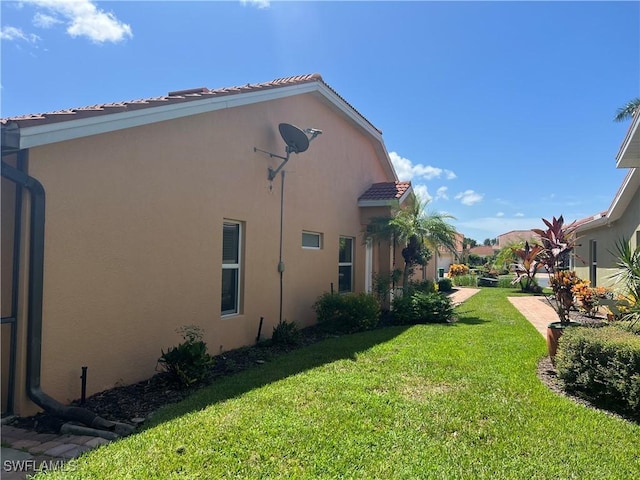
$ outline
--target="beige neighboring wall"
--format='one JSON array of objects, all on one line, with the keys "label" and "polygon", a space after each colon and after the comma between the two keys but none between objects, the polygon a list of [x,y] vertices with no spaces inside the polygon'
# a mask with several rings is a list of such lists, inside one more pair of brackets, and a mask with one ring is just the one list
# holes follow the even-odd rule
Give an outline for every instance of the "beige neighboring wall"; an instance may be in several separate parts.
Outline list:
[{"label": "beige neighboring wall", "polygon": [[[612,276],[618,271],[617,267],[616,242],[622,240],[629,243],[632,249],[638,248],[640,240],[640,188],[636,179],[635,191],[620,218],[610,223],[599,222],[600,226],[595,228],[579,229],[577,233],[579,238],[574,265],[574,269],[578,277],[591,281],[591,285],[613,287],[618,290],[623,289]],[[597,266],[595,279],[589,266],[593,263],[593,242],[595,242],[596,265]]]},{"label": "beige neighboring wall", "polygon": [[[284,144],[277,130],[280,122],[321,129],[324,133],[312,141],[307,152],[292,155],[285,169],[283,259],[285,265],[283,318],[307,326],[316,320],[311,304],[334,283],[337,290],[339,236],[354,237],[354,290],[364,290],[364,265],[363,220],[356,200],[373,182],[394,181],[384,169],[370,137],[310,93],[76,139],[29,149],[29,174],[43,183],[47,198],[46,221],[42,357],[42,389],[63,404],[79,397],[81,367],[88,366],[87,395],[124,383],[131,383],[153,376],[161,350],[182,341],[174,329],[187,324],[197,324],[205,330],[205,340],[213,354],[255,342],[260,318],[264,317],[263,336],[269,337],[279,317],[279,276],[278,271],[281,175],[268,182],[267,167],[276,168],[282,160],[254,151],[254,147],[284,156]],[[241,314],[220,317],[222,230],[224,220],[240,221],[243,227]],[[302,230],[322,233],[323,243],[320,251],[301,248]],[[19,414],[32,414],[36,406],[22,402]],[[376,263],[385,263],[385,253],[377,254]]]}]

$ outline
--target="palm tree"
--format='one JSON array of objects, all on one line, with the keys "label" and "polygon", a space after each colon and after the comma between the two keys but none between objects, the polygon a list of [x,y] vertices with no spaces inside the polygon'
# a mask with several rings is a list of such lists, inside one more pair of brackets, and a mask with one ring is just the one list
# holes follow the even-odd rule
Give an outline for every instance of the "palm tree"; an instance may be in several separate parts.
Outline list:
[{"label": "palm tree", "polygon": [[618,109],[615,117],[613,121],[620,122],[624,121],[633,117],[636,112],[640,109],[640,97],[636,97],[636,98],[628,102],[625,106]]},{"label": "palm tree", "polygon": [[419,197],[412,193],[408,201],[404,206],[387,217],[375,217],[370,220],[365,234],[366,238],[391,240],[395,245],[403,246],[402,253],[405,264],[403,271],[403,290],[406,291],[409,285],[409,278],[415,265],[426,265],[432,255],[432,251],[442,246],[455,253],[455,228],[444,220],[455,218],[450,215],[437,212],[426,212],[427,201],[421,201]]}]

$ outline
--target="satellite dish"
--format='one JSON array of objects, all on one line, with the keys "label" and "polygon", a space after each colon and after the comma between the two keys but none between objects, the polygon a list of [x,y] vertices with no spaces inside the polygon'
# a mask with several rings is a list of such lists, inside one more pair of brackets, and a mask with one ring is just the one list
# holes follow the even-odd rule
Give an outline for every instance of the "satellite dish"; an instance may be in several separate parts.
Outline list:
[{"label": "satellite dish", "polygon": [[279,123],[279,129],[280,133],[287,146],[288,152],[292,152],[297,154],[306,151],[309,146],[309,139],[304,131],[297,127],[286,123]]}]

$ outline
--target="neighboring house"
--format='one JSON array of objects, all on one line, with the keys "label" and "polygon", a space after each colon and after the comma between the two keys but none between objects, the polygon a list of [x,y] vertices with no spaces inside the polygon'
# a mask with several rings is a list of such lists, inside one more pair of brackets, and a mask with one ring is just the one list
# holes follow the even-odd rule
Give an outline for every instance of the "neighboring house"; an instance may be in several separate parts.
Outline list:
[{"label": "neighboring house", "polygon": [[455,251],[452,251],[444,247],[440,246],[437,250],[434,256],[430,263],[435,260],[437,274],[435,278],[439,279],[444,278],[449,271],[450,266],[456,263],[460,263],[464,252],[463,245],[464,235],[456,231],[455,236]]},{"label": "neighboring house", "polygon": [[616,281],[610,277],[617,272],[616,243],[621,241],[629,243],[632,249],[637,248],[640,244],[640,115],[636,114],[616,157],[618,168],[630,168],[607,211],[581,221],[575,232],[579,238],[574,261],[574,269],[579,277],[590,281],[592,286],[613,286]]},{"label": "neighboring house", "polygon": [[469,254],[473,254],[477,255],[481,257],[492,257],[499,249],[495,246],[487,246],[481,245],[483,246],[478,246],[470,248],[468,252]]},{"label": "neighboring house", "polygon": [[498,236],[498,250],[511,245],[515,243],[524,242],[534,242],[539,243],[539,236],[530,230],[515,230],[499,235]]},{"label": "neighboring house", "polygon": [[[371,216],[385,215],[406,198],[411,184],[398,182],[380,132],[316,74],[278,79],[271,82],[212,90],[202,88],[174,92],[155,98],[2,119],[2,412],[32,415],[46,399],[57,407],[81,396],[81,367],[87,367],[87,396],[119,384],[129,384],[153,376],[161,351],[182,341],[175,329],[192,324],[202,327],[212,355],[255,342],[262,317],[262,337],[268,337],[280,319],[307,326],[316,322],[312,305],[320,294],[331,290],[360,292],[370,289],[373,272],[389,271],[393,259],[389,242],[364,243],[362,233]],[[281,174],[268,178],[288,157],[279,129],[280,122],[322,130],[304,153],[292,153]]]}]

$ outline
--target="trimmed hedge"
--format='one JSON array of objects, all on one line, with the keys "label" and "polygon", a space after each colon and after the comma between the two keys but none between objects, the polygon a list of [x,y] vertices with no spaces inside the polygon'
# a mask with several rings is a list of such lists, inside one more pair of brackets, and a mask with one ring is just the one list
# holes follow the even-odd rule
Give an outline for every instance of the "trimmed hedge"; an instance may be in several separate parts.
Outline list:
[{"label": "trimmed hedge", "polygon": [[441,292],[449,292],[453,290],[453,283],[451,278],[443,278],[438,281],[438,290]]},{"label": "trimmed hedge", "polygon": [[343,294],[327,292],[320,296],[313,306],[317,316],[318,323],[328,329],[335,331],[349,333],[372,329],[379,325],[380,317],[380,303],[373,295],[365,293],[356,294],[352,293]]},{"label": "trimmed hedge", "polygon": [[454,314],[454,309],[452,304],[450,298],[439,293],[430,293],[416,292],[412,294],[409,294],[394,298],[392,305],[392,309],[393,323],[400,325],[407,325],[425,323],[445,323],[451,320]]},{"label": "trimmed hedge", "polygon": [[628,414],[640,420],[640,336],[622,328],[614,326],[606,326],[601,328],[576,327],[566,329],[560,338],[555,362],[559,378],[564,381],[567,390],[585,397],[602,406]]}]

